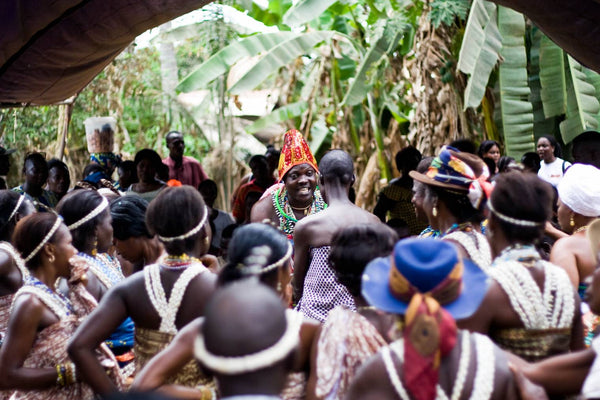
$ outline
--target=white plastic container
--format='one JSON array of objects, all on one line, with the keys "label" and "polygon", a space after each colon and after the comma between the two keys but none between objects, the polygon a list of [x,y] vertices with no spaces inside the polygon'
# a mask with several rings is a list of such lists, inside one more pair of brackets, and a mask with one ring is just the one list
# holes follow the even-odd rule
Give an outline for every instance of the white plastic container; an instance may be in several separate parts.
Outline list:
[{"label": "white plastic container", "polygon": [[112,117],[90,117],[84,121],[88,151],[91,153],[109,153],[113,152],[114,146],[114,134],[116,127],[116,120]]}]

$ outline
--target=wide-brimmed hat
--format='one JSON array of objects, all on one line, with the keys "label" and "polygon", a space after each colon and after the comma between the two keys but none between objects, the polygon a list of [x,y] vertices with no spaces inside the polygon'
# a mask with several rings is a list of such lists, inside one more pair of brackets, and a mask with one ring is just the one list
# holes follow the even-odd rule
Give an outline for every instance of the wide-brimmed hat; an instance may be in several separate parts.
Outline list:
[{"label": "wide-brimmed hat", "polygon": [[318,172],[318,169],[316,161],[306,141],[300,132],[292,128],[285,133],[283,146],[281,151],[278,168],[279,177],[279,181],[281,181],[290,169],[297,165],[304,164],[308,164]]},{"label": "wide-brimmed hat", "polygon": [[595,265],[598,261],[597,259],[597,255],[600,250],[600,219],[596,219],[591,223],[589,224],[586,231],[586,235],[591,245],[592,257]]},{"label": "wide-brimmed hat", "polygon": [[456,319],[465,319],[477,310],[487,291],[488,285],[488,276],[475,264],[461,258],[454,244],[440,240],[423,238],[425,239],[406,239],[397,243],[391,256],[386,258],[377,258],[368,264],[362,277],[362,294],[368,303],[383,311],[404,315],[413,296],[418,293],[433,297],[438,303]]},{"label": "wide-brimmed hat", "polygon": [[0,156],[6,156],[11,154],[17,151],[15,150],[17,149],[8,149],[1,146],[0,147]]},{"label": "wide-brimmed hat", "polygon": [[489,170],[484,162],[479,157],[469,153],[461,152],[454,148],[449,146],[444,146],[437,157],[433,159],[428,171],[424,174],[414,171],[409,172],[410,177],[417,181],[430,185],[446,189],[463,192],[468,195],[470,201],[474,208],[479,208],[481,202],[484,198],[489,198],[493,189],[493,184],[487,181],[490,175]]}]

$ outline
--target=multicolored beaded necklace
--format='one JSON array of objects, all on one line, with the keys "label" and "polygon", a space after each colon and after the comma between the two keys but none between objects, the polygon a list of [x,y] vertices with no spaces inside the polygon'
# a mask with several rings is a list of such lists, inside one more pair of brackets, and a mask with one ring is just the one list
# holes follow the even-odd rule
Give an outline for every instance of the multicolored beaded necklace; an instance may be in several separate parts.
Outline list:
[{"label": "multicolored beaded necklace", "polygon": [[95,257],[79,251],[78,255],[90,261],[90,269],[108,290],[109,289],[124,279],[122,273],[114,267],[107,263],[110,259],[101,257],[101,254]]},{"label": "multicolored beaded necklace", "polygon": [[160,265],[164,268],[170,270],[182,270],[187,268],[193,263],[202,263],[199,259],[194,257],[190,257],[189,255],[184,253],[184,254],[178,256],[174,255],[169,255],[161,261]]},{"label": "multicolored beaded necklace", "polygon": [[58,291],[54,291],[51,289],[44,283],[35,277],[30,275],[24,281],[24,285],[31,286],[38,289],[42,291],[48,295],[58,304],[62,305],[67,316],[75,312],[72,305],[68,298]]},{"label": "multicolored beaded necklace", "polygon": [[[274,192],[272,196],[273,205],[280,222],[280,229],[291,239],[294,232],[295,226],[298,221],[299,220],[295,218],[293,210],[289,203],[287,189],[283,188]],[[323,200],[320,190],[316,188],[313,195],[313,201],[305,214],[306,215],[311,215],[319,212],[327,208],[327,204]]]},{"label": "multicolored beaded necklace", "polygon": [[469,232],[473,231],[473,226],[471,222],[464,222],[466,223],[459,224],[455,223],[450,226],[447,230],[438,236],[439,237],[441,238],[453,232],[460,231],[465,232]]}]

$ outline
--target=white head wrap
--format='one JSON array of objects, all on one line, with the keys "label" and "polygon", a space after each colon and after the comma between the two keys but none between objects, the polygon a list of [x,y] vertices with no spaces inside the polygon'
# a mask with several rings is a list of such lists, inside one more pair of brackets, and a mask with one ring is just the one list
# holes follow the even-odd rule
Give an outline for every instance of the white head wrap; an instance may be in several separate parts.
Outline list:
[{"label": "white head wrap", "polygon": [[558,186],[558,193],[561,201],[576,213],[588,217],[595,217],[600,216],[600,170],[592,165],[582,164],[574,164],[566,171],[564,176]]}]

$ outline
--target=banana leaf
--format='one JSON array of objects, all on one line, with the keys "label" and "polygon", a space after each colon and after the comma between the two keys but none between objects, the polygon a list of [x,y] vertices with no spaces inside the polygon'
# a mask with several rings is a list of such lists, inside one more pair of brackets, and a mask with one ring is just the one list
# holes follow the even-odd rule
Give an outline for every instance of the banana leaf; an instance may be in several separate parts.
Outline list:
[{"label": "banana leaf", "polygon": [[597,97],[595,87],[588,78],[586,74],[586,69],[571,57],[567,56],[568,61],[567,78],[567,102],[566,119],[560,123],[560,131],[564,142],[568,143],[585,130],[598,130],[598,124],[597,116],[600,112],[600,103]]},{"label": "banana leaf", "polygon": [[475,108],[479,106],[485,94],[490,75],[498,60],[500,50],[502,46],[502,37],[498,28],[497,19],[497,7],[488,1],[475,0],[472,6],[459,55],[458,68],[463,72],[470,75],[464,95],[464,109],[471,107]]},{"label": "banana leaf", "polygon": [[246,132],[250,134],[253,134],[272,125],[292,119],[302,115],[308,108],[308,103],[305,101],[300,101],[298,102],[289,104],[285,106],[276,109],[269,114],[256,120],[255,122],[245,128]]},{"label": "banana leaf", "polygon": [[284,41],[297,37],[298,33],[288,32],[278,32],[276,33],[266,33],[248,37],[239,41],[235,42],[219,51],[200,65],[179,83],[176,89],[180,92],[188,92],[205,88],[207,84],[228,71],[231,66],[244,57],[253,56],[270,50],[277,45]]},{"label": "banana leaf", "polygon": [[503,61],[499,67],[499,82],[501,115],[506,151],[507,155],[519,160],[525,152],[534,151],[533,122],[534,118],[532,105],[529,100],[530,92],[527,79],[527,56],[524,37],[526,28],[524,16],[517,12],[507,8],[498,6],[498,23],[500,32],[502,36],[502,48],[500,54]]},{"label": "banana leaf", "polygon": [[328,8],[338,0],[300,0],[289,9],[283,16],[283,21],[286,25],[293,26],[298,26],[309,22],[318,17]]},{"label": "banana leaf", "polygon": [[338,33],[333,31],[312,31],[314,32],[305,33],[277,44],[262,56],[258,62],[245,74],[229,88],[229,92],[235,95],[255,88],[272,74],[295,59],[312,51],[318,44],[328,40]]},{"label": "banana leaf", "polygon": [[540,72],[541,96],[543,107],[545,118],[561,115],[566,113],[566,94],[567,90],[565,78],[564,51],[551,41],[547,36],[543,35],[541,39],[540,48]]}]

